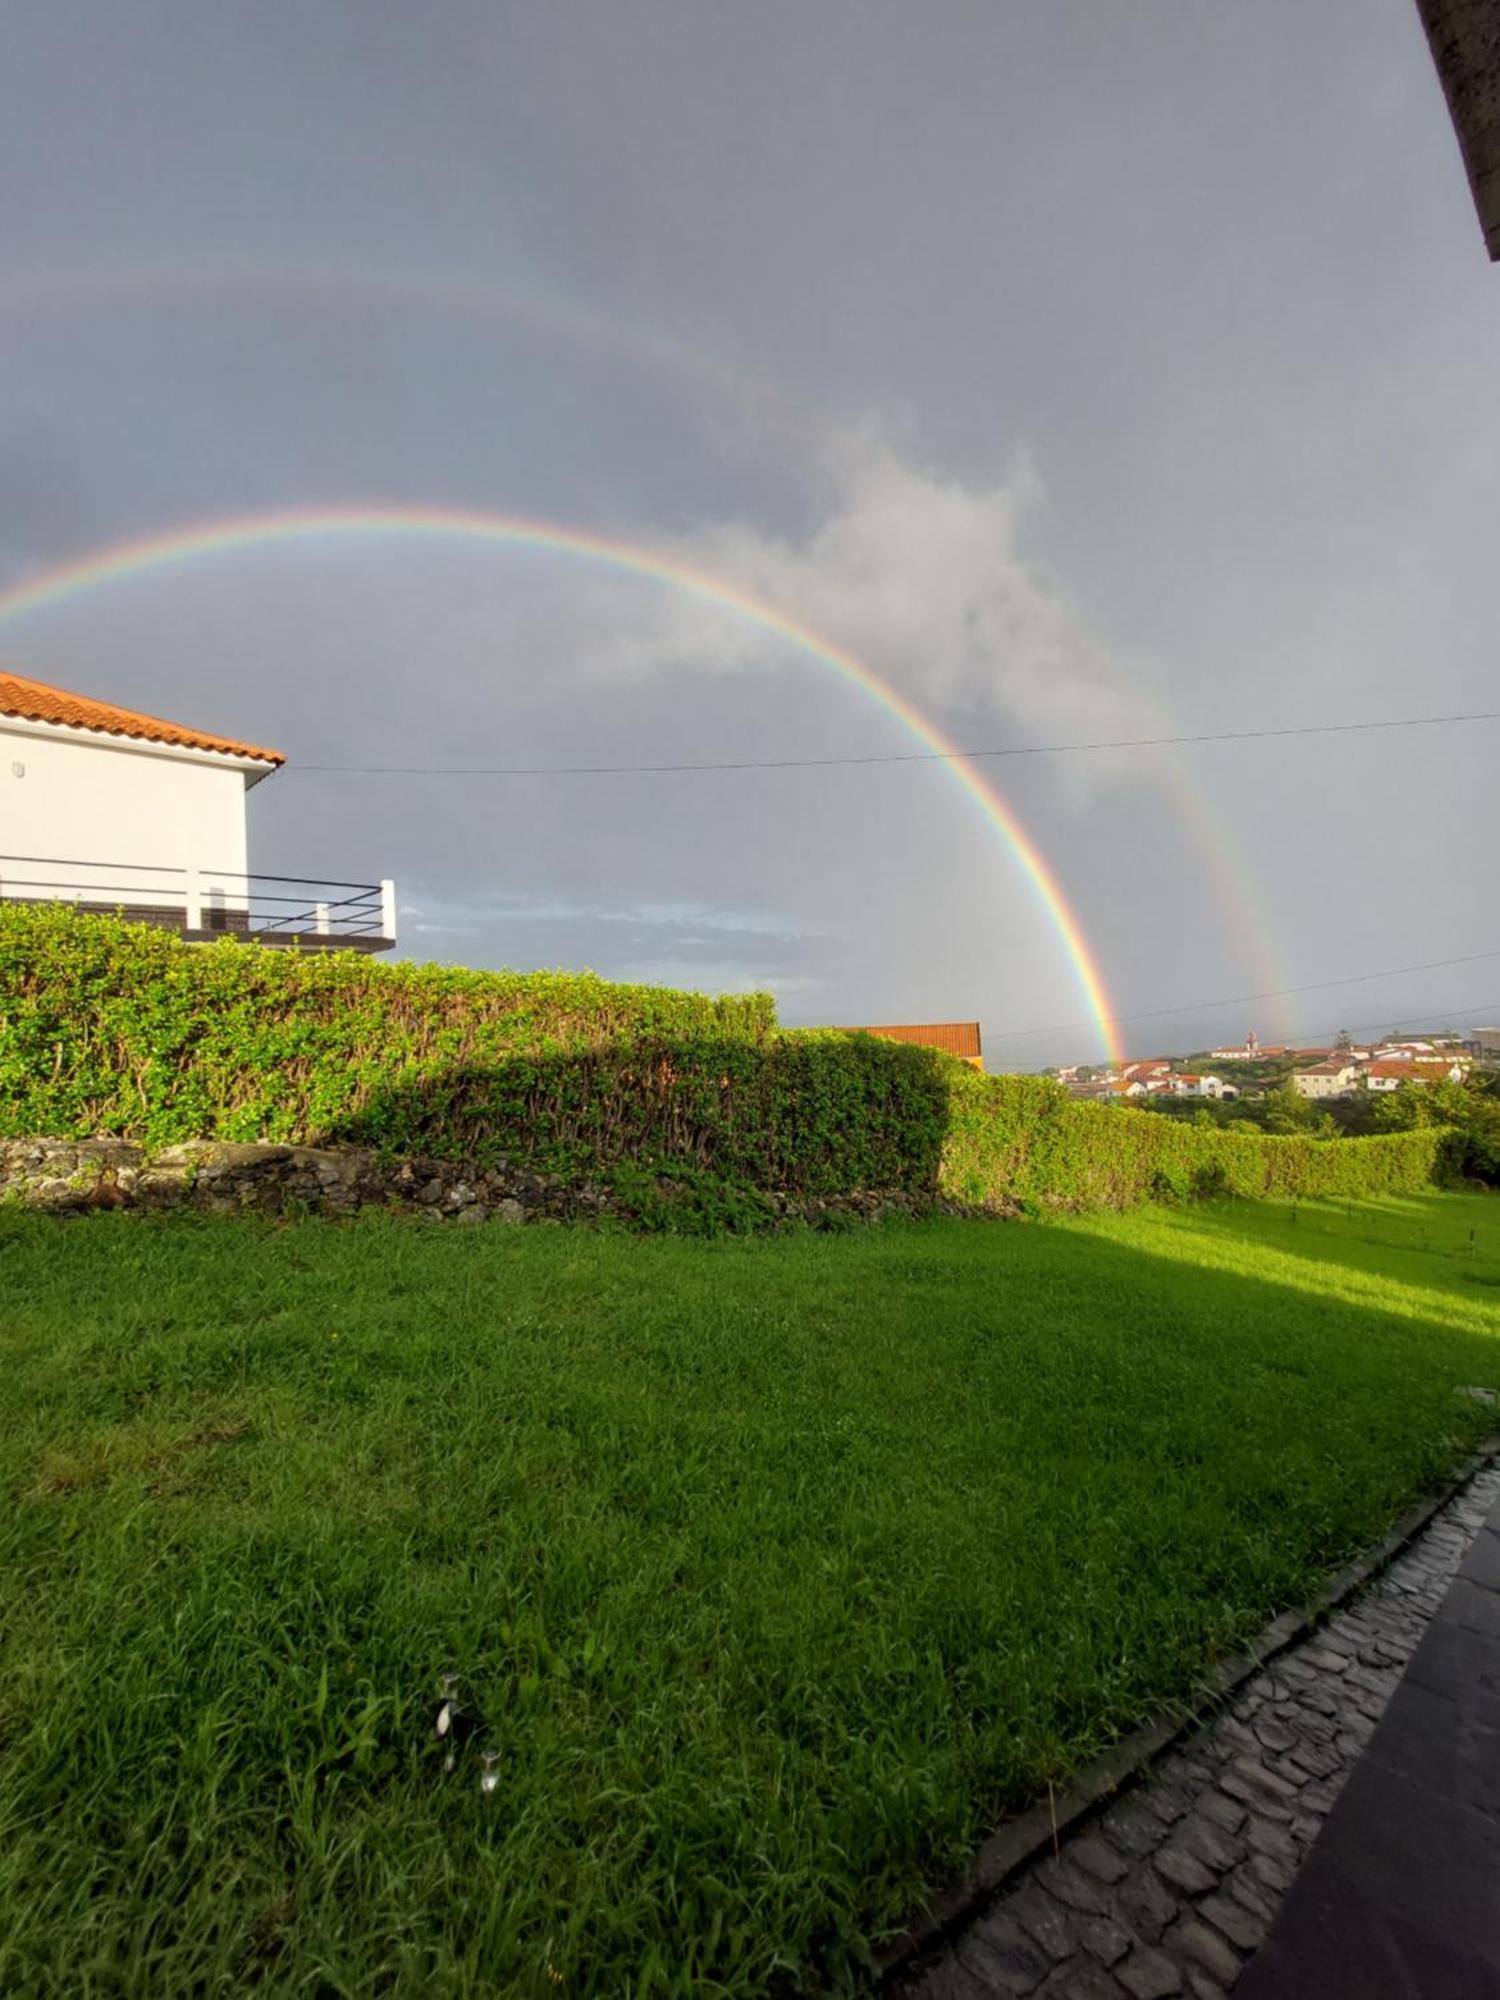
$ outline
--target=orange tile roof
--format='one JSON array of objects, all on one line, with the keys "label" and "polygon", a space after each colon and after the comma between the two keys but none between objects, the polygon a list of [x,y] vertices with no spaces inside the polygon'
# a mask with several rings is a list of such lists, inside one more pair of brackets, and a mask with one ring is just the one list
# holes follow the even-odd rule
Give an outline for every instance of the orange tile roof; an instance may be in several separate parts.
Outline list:
[{"label": "orange tile roof", "polygon": [[978,1060],[981,1055],[980,1023],[976,1022],[868,1026],[845,1031],[867,1033],[883,1038],[937,1049],[970,1061]]},{"label": "orange tile roof", "polygon": [[285,761],[283,753],[201,731],[66,691],[22,676],[0,670],[0,715],[79,728],[109,735],[211,751],[279,765]]}]

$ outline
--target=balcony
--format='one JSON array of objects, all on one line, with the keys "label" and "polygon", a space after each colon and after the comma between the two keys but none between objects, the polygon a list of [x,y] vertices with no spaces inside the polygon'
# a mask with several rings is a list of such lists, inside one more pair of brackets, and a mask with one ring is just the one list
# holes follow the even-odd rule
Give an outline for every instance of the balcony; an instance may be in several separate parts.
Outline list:
[{"label": "balcony", "polygon": [[174,931],[191,942],[231,937],[256,945],[303,950],[352,950],[371,954],[391,949],[398,939],[394,882],[363,884],[205,869],[0,855],[0,901],[37,901],[66,904],[83,912],[114,915]]}]

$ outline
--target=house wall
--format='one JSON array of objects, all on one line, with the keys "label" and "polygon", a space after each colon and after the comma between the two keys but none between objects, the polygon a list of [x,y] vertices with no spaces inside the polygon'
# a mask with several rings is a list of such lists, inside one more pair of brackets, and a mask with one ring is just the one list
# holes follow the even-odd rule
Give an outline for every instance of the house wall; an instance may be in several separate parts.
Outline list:
[{"label": "house wall", "polygon": [[1373,1070],[1367,1074],[1365,1080],[1367,1088],[1372,1091],[1389,1091],[1404,1087],[1421,1086],[1444,1082],[1463,1082],[1465,1069],[1457,1063],[1448,1066],[1426,1063],[1412,1066],[1406,1074],[1394,1076],[1376,1074]]},{"label": "house wall", "polygon": [[1297,1092],[1306,1098],[1337,1098],[1352,1095],[1353,1071],[1346,1069],[1334,1074],[1323,1074],[1308,1072],[1294,1072],[1291,1080]]},{"label": "house wall", "polygon": [[[205,892],[212,894],[215,869],[229,877],[219,895],[228,908],[242,900],[242,885],[232,880],[248,870],[244,769],[213,753],[172,751],[165,747],[81,739],[72,732],[0,723],[0,893],[14,897],[48,895],[47,887],[19,887],[18,875],[98,892],[102,900],[133,906],[181,901],[181,877],[149,872],[196,867],[206,875]],[[51,858],[68,866],[19,868],[4,856]],[[122,870],[90,864],[127,864]]]}]

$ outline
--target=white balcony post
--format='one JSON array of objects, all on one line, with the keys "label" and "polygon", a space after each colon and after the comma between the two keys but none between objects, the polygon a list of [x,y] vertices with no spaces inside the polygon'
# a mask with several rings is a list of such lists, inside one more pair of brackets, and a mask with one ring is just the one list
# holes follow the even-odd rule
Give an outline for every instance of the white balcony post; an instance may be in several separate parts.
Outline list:
[{"label": "white balcony post", "polygon": [[190,864],[185,870],[185,899],[184,928],[195,932],[203,929],[203,899],[200,873],[196,866]]},{"label": "white balcony post", "polygon": [[397,910],[395,885],[392,879],[383,879],[380,884],[381,896],[381,935],[394,943],[397,938]]},{"label": "white balcony post", "polygon": [[315,930],[320,935],[327,935],[331,933],[332,926],[330,915],[330,905],[325,901],[317,901],[315,905]]}]

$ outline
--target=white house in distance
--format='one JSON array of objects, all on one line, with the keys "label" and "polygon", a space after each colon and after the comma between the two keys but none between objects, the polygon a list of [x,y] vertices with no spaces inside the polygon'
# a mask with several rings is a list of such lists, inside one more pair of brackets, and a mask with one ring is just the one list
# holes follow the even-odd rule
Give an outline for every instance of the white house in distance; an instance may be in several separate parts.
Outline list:
[{"label": "white house in distance", "polygon": [[1216,1048],[1210,1051],[1211,1058],[1219,1060],[1256,1061],[1263,1051],[1255,1030],[1251,1029],[1247,1033],[1243,1044]]},{"label": "white house in distance", "polygon": [[1226,1082],[1217,1075],[1177,1072],[1170,1078],[1170,1088],[1173,1095],[1190,1096],[1216,1100],[1237,1098],[1240,1093],[1237,1085]]},{"label": "white house in distance", "polygon": [[390,949],[397,939],[394,884],[357,884],[252,875],[248,867],[246,794],[283,765],[281,752],[180,725],[0,670],[0,899],[64,901],[89,910],[118,911],[196,939],[228,933],[262,944],[310,948]]},{"label": "white house in distance", "polygon": [[1440,1059],[1383,1058],[1372,1061],[1364,1070],[1365,1085],[1370,1091],[1387,1092],[1408,1086],[1444,1082],[1460,1083],[1468,1072],[1463,1062]]},{"label": "white house in distance", "polygon": [[1353,1096],[1358,1085],[1360,1073],[1354,1062],[1331,1058],[1292,1073],[1290,1080],[1296,1092],[1303,1097],[1313,1099],[1340,1099]]}]

